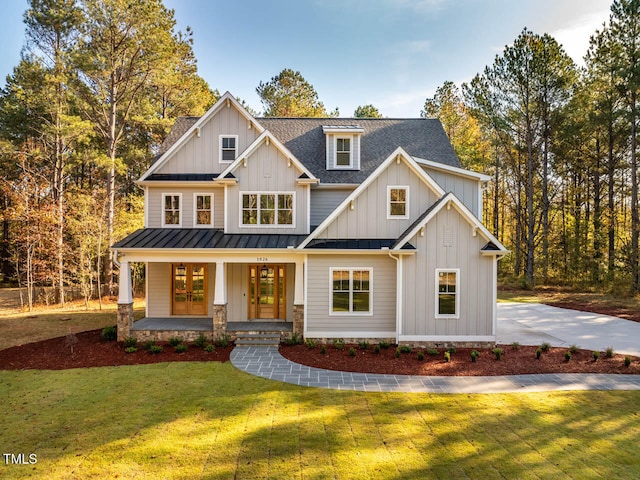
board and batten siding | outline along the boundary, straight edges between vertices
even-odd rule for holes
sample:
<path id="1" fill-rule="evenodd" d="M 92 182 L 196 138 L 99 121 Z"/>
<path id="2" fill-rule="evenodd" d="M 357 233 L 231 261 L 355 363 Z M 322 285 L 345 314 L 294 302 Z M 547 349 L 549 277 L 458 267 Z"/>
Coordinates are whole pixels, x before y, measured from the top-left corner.
<path id="1" fill-rule="evenodd" d="M 162 227 L 162 216 L 164 215 L 163 194 L 182 194 L 182 203 L 181 208 L 182 220 L 182 224 L 181 228 L 194 228 L 194 214 L 195 210 L 194 197 L 194 193 L 213 194 L 213 227 L 209 228 L 224 228 L 224 192 L 223 188 L 208 188 L 196 187 L 192 188 L 184 187 L 148 187 L 148 223 L 147 228 L 158 228 Z M 198 228 L 207 228 L 202 226 L 198 226 Z"/>
<path id="2" fill-rule="evenodd" d="M 478 218 L 482 219 L 481 190 L 481 186 L 478 180 L 457 175 L 444 171 L 423 166 L 424 170 L 436 181 L 445 192 L 453 192 L 472 213 Z"/>
<path id="3" fill-rule="evenodd" d="M 403 298 L 403 315 L 401 336 L 442 336 L 444 341 L 449 336 L 482 336 L 495 335 L 493 328 L 493 316 L 492 291 L 496 281 L 494 277 L 494 258 L 482 256 L 479 251 L 486 243 L 479 233 L 473 237 L 473 228 L 453 207 L 449 210 L 443 208 L 426 226 L 424 236 L 417 235 L 408 241 L 417 248 L 416 254 L 403 258 L 403 283 L 405 291 Z M 436 272 L 438 268 L 449 269 L 459 269 L 459 318 L 436 318 Z M 451 241 L 450 246 L 445 246 L 445 236 Z"/>
<path id="4" fill-rule="evenodd" d="M 171 263 L 163 263 L 151 262 L 146 264 L 147 289 L 146 294 L 146 316 L 150 318 L 164 318 L 171 317 L 172 281 Z M 207 264 L 207 316 L 211 316 L 215 287 L 215 272 L 216 268 L 215 264 Z"/>
<path id="5" fill-rule="evenodd" d="M 359 255 L 355 256 L 339 255 L 309 255 L 307 263 L 307 281 L 306 336 L 311 338 L 315 337 L 338 338 L 349 336 L 365 338 L 374 338 L 395 336 L 396 324 L 396 261 L 387 256 L 379 255 Z M 330 315 L 330 308 L 331 268 L 372 268 L 371 280 L 373 288 L 371 292 L 372 304 L 372 315 Z"/>
<path id="6" fill-rule="evenodd" d="M 388 166 L 354 201 L 354 208 L 346 207 L 324 231 L 319 233 L 318 238 L 328 239 L 367 238 L 397 238 L 427 209 L 437 200 L 437 196 L 417 175 L 404 161 L 399 163 L 391 162 Z M 388 186 L 409 186 L 409 219 L 387 219 Z"/>
<path id="7" fill-rule="evenodd" d="M 259 132 L 253 127 L 249 128 L 250 122 L 232 106 L 228 107 L 224 106 L 201 127 L 199 138 L 194 132 L 188 139 L 155 173 L 174 174 L 187 172 L 192 173 L 220 173 L 228 166 L 228 162 L 220 163 L 220 145 L 219 141 L 220 135 L 237 135 L 237 155 L 241 153 L 259 136 Z"/>
<path id="8" fill-rule="evenodd" d="M 317 226 L 342 203 L 347 196 L 352 193 L 353 189 L 311 189 L 310 196 L 311 205 L 310 220 L 312 226 Z"/>
<path id="9" fill-rule="evenodd" d="M 272 233 L 287 234 L 301 234 L 308 233 L 308 219 L 309 185 L 298 185 L 296 181 L 302 173 L 296 166 L 271 143 L 267 146 L 264 141 L 260 146 L 246 161 L 246 166 L 239 165 L 232 173 L 238 180 L 238 184 L 227 186 L 227 233 L 260 234 Z M 278 193 L 295 193 L 294 204 L 294 226 L 241 226 L 241 192 Z"/>

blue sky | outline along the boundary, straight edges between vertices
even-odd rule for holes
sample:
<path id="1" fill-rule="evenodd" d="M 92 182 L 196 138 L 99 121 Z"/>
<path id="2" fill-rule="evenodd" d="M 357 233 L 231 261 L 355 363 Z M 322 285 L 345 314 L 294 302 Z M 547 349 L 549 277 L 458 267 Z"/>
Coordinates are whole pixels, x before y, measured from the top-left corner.
<path id="1" fill-rule="evenodd" d="M 285 68 L 297 69 L 315 88 L 328 111 L 338 107 L 342 116 L 351 116 L 358 105 L 373 103 L 385 117 L 417 117 L 426 99 L 447 79 L 459 84 L 470 80 L 495 58 L 526 27 L 535 32 L 552 34 L 578 63 L 587 51 L 589 36 L 608 19 L 611 0 L 225 0 L 164 0 L 166 7 L 174 8 L 179 30 L 191 25 L 194 32 L 194 49 L 201 75 L 212 88 L 232 92 L 258 111 L 263 109 L 255 90 L 260 81 L 267 81 Z M 4 0 L 0 26 L 0 74 L 2 81 L 18 62 L 24 39 L 23 13 L 27 7 L 26 0 Z"/>

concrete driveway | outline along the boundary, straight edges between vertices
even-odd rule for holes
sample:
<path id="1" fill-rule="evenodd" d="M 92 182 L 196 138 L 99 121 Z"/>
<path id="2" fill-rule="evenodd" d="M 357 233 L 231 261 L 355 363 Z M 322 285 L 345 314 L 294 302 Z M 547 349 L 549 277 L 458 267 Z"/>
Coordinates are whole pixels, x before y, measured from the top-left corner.
<path id="1" fill-rule="evenodd" d="M 573 345 L 589 350 L 602 350 L 612 346 L 616 353 L 640 356 L 640 323 L 605 315 L 559 308 L 541 304 L 529 303 L 506 302 L 498 304 L 498 329 L 497 342 L 501 344 L 510 344 L 515 341 L 523 345 L 538 345 L 546 341 L 553 346 L 567 347 Z"/>

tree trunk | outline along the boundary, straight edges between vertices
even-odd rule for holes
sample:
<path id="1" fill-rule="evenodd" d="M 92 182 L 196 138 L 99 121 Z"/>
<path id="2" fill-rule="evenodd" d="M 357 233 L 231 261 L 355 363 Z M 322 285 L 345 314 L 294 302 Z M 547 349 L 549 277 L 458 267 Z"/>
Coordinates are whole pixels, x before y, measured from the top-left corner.
<path id="1" fill-rule="evenodd" d="M 638 253 L 640 226 L 640 220 L 638 208 L 638 185 L 636 148 L 637 144 L 636 135 L 636 119 L 637 115 L 636 110 L 636 92 L 632 90 L 631 95 L 631 189 L 631 228 L 632 232 L 631 241 L 631 260 L 632 282 L 632 293 L 635 294 L 640 290 L 639 263 Z"/>
<path id="2" fill-rule="evenodd" d="M 598 285 L 601 281 L 602 241 L 601 240 L 602 235 L 601 206 L 601 185 L 600 176 L 601 172 L 600 143 L 598 139 L 596 142 L 596 163 L 595 170 L 592 175 L 593 179 L 593 258 L 592 281 Z"/>

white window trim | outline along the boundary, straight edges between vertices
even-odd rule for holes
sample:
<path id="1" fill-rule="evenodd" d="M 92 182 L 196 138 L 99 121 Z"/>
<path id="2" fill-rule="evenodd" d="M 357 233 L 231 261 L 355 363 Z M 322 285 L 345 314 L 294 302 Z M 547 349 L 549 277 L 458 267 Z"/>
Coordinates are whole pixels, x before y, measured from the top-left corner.
<path id="1" fill-rule="evenodd" d="M 373 316 L 373 267 L 330 267 L 329 278 L 329 316 Z M 349 271 L 349 307 L 352 308 L 353 292 L 353 271 L 369 271 L 369 311 L 365 312 L 355 312 L 351 311 L 347 312 L 333 312 L 333 271 Z"/>
<path id="2" fill-rule="evenodd" d="M 437 268 L 435 271 L 435 318 L 446 319 L 460 319 L 460 268 Z M 440 314 L 438 310 L 439 304 L 439 273 L 456 273 L 456 290 L 455 294 L 456 302 L 455 306 L 456 312 L 455 314 Z"/>
<path id="3" fill-rule="evenodd" d="M 354 140 L 353 135 L 335 135 L 333 143 L 334 161 L 334 169 L 353 169 L 353 162 Z M 337 143 L 339 139 L 343 140 L 347 139 L 350 140 L 349 161 L 349 165 L 338 165 L 337 160 L 338 162 L 337 154 L 338 156 Z"/>
<path id="4" fill-rule="evenodd" d="M 193 228 L 211 228 L 214 224 L 214 193 L 197 192 L 193 194 Z M 210 220 L 210 224 L 197 224 L 197 215 L 198 211 L 197 206 L 197 196 L 209 196 L 210 198 L 211 213 Z"/>
<path id="5" fill-rule="evenodd" d="M 259 228 L 263 229 L 272 228 L 279 228 L 296 229 L 296 191 L 241 191 L 239 194 L 239 220 L 238 218 L 240 228 Z M 276 224 L 278 223 L 270 224 L 243 224 L 243 195 L 254 195 L 262 195 L 266 194 L 271 195 L 292 195 L 293 204 L 292 215 L 292 224 Z M 260 200 L 258 200 L 258 221 L 260 218 Z M 275 208 L 276 214 L 275 219 L 277 223 L 277 199 Z"/>
<path id="6" fill-rule="evenodd" d="M 220 164 L 229 164 L 234 162 L 237 157 L 238 153 L 238 135 L 228 134 L 220 134 L 219 137 L 218 159 Z M 232 160 L 223 160 L 223 151 L 222 147 L 223 143 L 223 138 L 235 138 L 235 158 Z"/>
<path id="7" fill-rule="evenodd" d="M 182 193 L 172 193 L 168 192 L 166 193 L 162 193 L 161 216 L 161 226 L 164 228 L 181 228 L 182 226 L 184 206 Z M 179 220 L 178 224 L 165 224 L 165 216 L 166 212 L 165 207 L 165 198 L 168 196 L 179 196 Z"/>
<path id="8" fill-rule="evenodd" d="M 393 220 L 394 219 L 410 219 L 409 210 L 410 206 L 409 203 L 410 199 L 409 192 L 409 186 L 399 185 L 388 185 L 387 188 L 387 219 Z M 391 215 L 391 189 L 404 189 L 406 193 L 405 194 L 405 215 Z"/>

